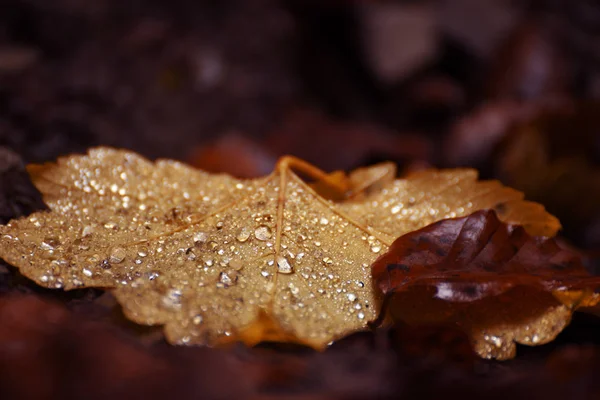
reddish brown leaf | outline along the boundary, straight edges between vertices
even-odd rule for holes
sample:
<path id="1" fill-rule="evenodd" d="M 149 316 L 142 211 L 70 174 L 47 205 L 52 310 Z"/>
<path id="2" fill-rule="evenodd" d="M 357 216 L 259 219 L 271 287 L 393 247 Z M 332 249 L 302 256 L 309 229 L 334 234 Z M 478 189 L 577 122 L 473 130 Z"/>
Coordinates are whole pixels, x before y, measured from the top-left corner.
<path id="1" fill-rule="evenodd" d="M 600 277 L 593 277 L 584 268 L 577 254 L 559 246 L 555 239 L 529 236 L 522 227 L 501 223 L 493 211 L 478 211 L 466 217 L 444 220 L 398 238 L 387 253 L 381 256 L 373 265 L 373 277 L 380 290 L 387 295 L 394 294 L 390 310 L 393 317 L 412 323 L 450 322 L 459 325 L 470 334 L 478 353 L 484 357 L 507 358 L 514 356 L 514 341 L 527 344 L 539 344 L 551 341 L 568 323 L 572 312 L 576 307 L 596 304 L 599 298 L 592 291 L 600 286 Z"/>

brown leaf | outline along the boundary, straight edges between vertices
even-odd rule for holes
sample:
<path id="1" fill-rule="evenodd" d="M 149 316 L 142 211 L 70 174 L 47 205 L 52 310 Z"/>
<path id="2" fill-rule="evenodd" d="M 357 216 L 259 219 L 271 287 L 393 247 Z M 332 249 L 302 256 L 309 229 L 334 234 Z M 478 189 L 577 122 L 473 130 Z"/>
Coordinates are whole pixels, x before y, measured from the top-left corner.
<path id="1" fill-rule="evenodd" d="M 555 239 L 529 236 L 522 227 L 501 223 L 493 211 L 478 211 L 466 217 L 441 221 L 398 238 L 391 246 L 389 252 L 381 256 L 373 265 L 373 278 L 380 290 L 392 298 L 391 315 L 411 323 L 451 322 L 460 326 L 470 334 L 477 352 L 483 357 L 505 359 L 515 355 L 515 342 L 526 344 L 539 344 L 549 342 L 568 324 L 572 311 L 580 306 L 587 306 L 597 303 L 600 299 L 592 291 L 600 286 L 600 277 L 592 277 L 584 268 L 578 255 L 559 246 Z"/>

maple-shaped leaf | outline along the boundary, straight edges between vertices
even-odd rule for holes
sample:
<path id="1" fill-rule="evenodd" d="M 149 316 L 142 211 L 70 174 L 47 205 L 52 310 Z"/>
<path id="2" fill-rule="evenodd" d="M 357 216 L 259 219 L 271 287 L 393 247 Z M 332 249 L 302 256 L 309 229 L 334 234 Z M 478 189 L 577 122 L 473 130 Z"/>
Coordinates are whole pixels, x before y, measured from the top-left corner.
<path id="1" fill-rule="evenodd" d="M 209 174 L 166 159 L 152 163 L 131 152 L 97 147 L 84 156 L 63 157 L 55 163 L 28 168 L 50 209 L 0 226 L 0 256 L 41 285 L 54 288 L 110 287 L 129 318 L 141 324 L 163 324 L 168 340 L 174 343 L 213 343 L 242 339 L 251 344 L 263 339 L 301 342 L 318 348 L 351 331 L 363 329 L 378 314 L 379 300 L 372 282 L 370 265 L 397 235 L 451 215 L 463 215 L 471 211 L 500 204 L 510 218 L 516 217 L 512 210 L 534 208 L 536 221 L 524 216 L 534 231 L 558 226 L 555 219 L 538 207 L 522 201 L 519 193 L 495 183 L 477 182 L 473 171 L 431 171 L 365 191 L 361 182 L 382 182 L 369 172 L 349 186 L 359 188 L 364 201 L 335 203 L 322 197 L 295 173 L 299 172 L 339 190 L 339 182 L 304 161 L 284 156 L 270 176 L 252 180 L 239 180 L 226 175 Z"/>
<path id="2" fill-rule="evenodd" d="M 482 357 L 504 359 L 513 357 L 516 349 L 515 342 L 525 344 L 541 344 L 553 340 L 569 322 L 573 310 L 581 306 L 592 306 L 600 301 L 594 290 L 600 287 L 600 277 L 591 276 L 584 268 L 577 254 L 558 245 L 555 239 L 531 236 L 521 227 L 500 222 L 493 210 L 482 210 L 461 218 L 443 220 L 398 238 L 386 253 L 373 264 L 373 278 L 380 290 L 391 298 L 390 309 L 392 316 L 410 323 L 450 322 L 459 325 L 471 335 L 476 350 Z"/>

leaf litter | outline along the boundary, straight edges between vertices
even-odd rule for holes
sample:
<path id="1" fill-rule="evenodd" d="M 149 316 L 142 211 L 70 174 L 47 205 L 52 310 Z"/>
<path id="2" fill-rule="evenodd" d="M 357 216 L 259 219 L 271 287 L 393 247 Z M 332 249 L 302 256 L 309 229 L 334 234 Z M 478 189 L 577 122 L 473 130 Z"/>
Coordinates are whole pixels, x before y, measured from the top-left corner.
<path id="1" fill-rule="evenodd" d="M 366 171 L 363 178 L 345 185 L 311 165 L 291 157 L 281 158 L 272 174 L 255 180 L 240 180 L 224 174 L 209 174 L 170 160 L 149 161 L 134 153 L 108 148 L 94 148 L 86 155 L 61 158 L 55 163 L 30 166 L 28 171 L 50 209 L 0 226 L 0 256 L 43 287 L 67 289 L 97 287 L 112 289 L 127 317 L 140 324 L 164 325 L 166 337 L 171 343 L 211 345 L 238 340 L 253 344 L 264 339 L 298 342 L 319 348 L 353 331 L 362 330 L 378 315 L 381 299 L 372 282 L 370 265 L 397 237 L 443 219 L 467 215 L 479 209 L 495 209 L 503 221 L 522 224 L 530 234 L 553 236 L 561 225 L 538 204 L 524 201 L 521 193 L 492 181 L 478 182 L 476 171 L 464 169 L 417 172 L 403 179 L 390 180 L 388 172 Z M 337 203 L 324 197 L 296 174 L 317 179 L 316 186 L 325 186 L 343 196 Z M 357 189 L 348 195 L 348 187 Z"/>

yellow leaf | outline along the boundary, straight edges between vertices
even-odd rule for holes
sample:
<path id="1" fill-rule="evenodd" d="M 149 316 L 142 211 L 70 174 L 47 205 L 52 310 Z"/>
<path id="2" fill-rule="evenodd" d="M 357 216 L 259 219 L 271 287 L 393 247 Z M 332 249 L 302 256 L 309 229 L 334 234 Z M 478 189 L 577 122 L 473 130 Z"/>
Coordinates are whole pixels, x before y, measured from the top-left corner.
<path id="1" fill-rule="evenodd" d="M 242 338 L 253 344 L 262 336 L 298 341 L 319 348 L 347 333 L 363 329 L 379 312 L 379 300 L 372 285 L 370 264 L 400 235 L 446 217 L 466 215 L 477 209 L 495 207 L 502 218 L 525 223 L 529 232 L 553 234 L 560 225 L 541 206 L 522 201 L 522 195 L 495 182 L 476 182 L 476 173 L 469 170 L 431 171 L 419 173 L 402 180 L 370 179 L 378 175 L 376 167 L 355 182 L 372 182 L 366 185 L 354 184 L 361 194 L 356 200 L 335 203 L 320 196 L 293 171 L 297 171 L 337 188 L 336 181 L 309 164 L 289 157 L 282 158 L 273 173 L 263 178 L 246 181 L 196 170 L 174 161 L 163 160 L 152 163 L 131 152 L 98 147 L 85 156 L 64 157 L 56 163 L 28 168 L 50 209 L 0 226 L 0 256 L 44 287 L 71 289 L 90 286 L 112 288 L 127 317 L 141 324 L 162 324 L 171 343 L 219 343 Z"/>

